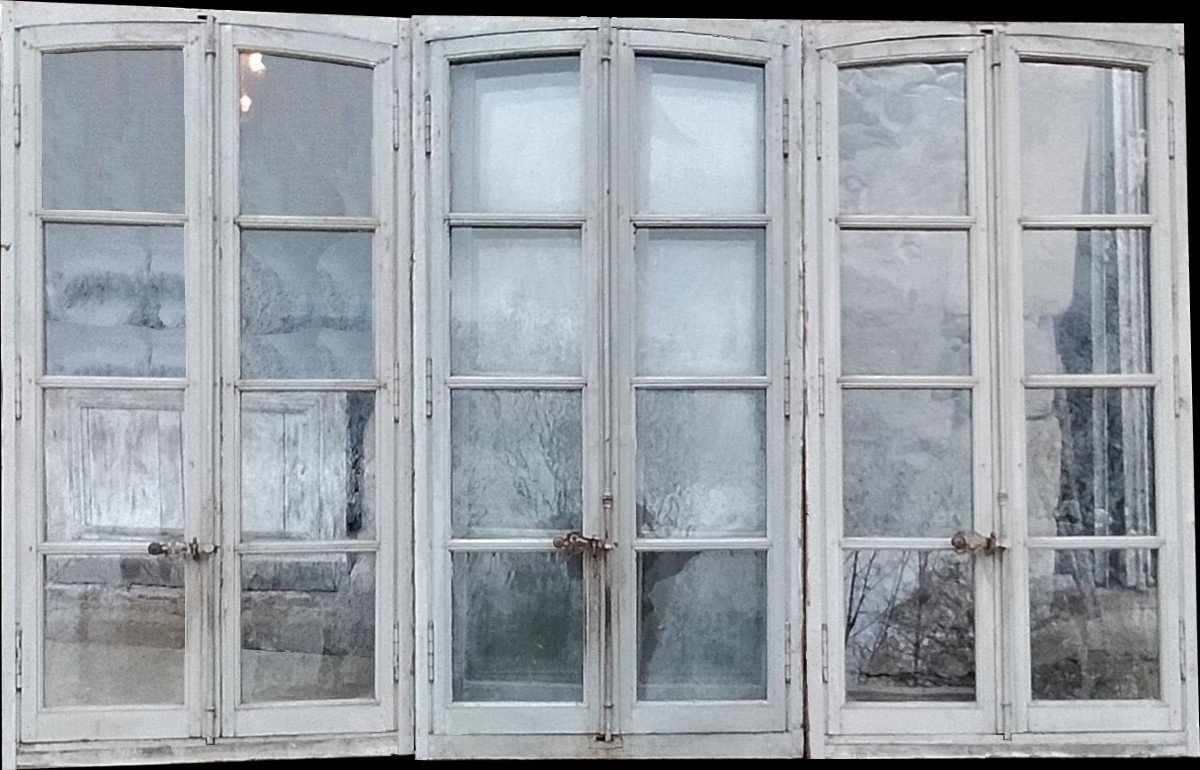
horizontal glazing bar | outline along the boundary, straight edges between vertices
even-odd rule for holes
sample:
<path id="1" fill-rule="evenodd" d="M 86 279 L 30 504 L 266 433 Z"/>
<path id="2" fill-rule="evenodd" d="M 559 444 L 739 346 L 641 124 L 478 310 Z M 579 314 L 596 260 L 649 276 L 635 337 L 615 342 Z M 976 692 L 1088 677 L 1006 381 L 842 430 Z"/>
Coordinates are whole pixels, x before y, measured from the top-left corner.
<path id="1" fill-rule="evenodd" d="M 364 552 L 371 552 L 379 550 L 379 542 L 375 540 L 343 540 L 339 541 L 327 540 L 318 541 L 288 540 L 286 541 L 257 541 L 238 543 L 236 548 L 237 553 L 245 555 L 252 554 L 298 554 Z"/>
<path id="2" fill-rule="evenodd" d="M 712 377 L 697 376 L 679 377 L 664 376 L 646 377 L 634 377 L 632 381 L 635 388 L 648 389 L 688 389 L 754 388 L 761 389 L 769 386 L 772 382 L 770 376 L 755 375 L 739 377 L 716 376 Z"/>
<path id="3" fill-rule="evenodd" d="M 447 543 L 447 548 L 454 551 L 514 551 L 531 552 L 554 551 L 553 538 L 568 534 L 563 532 L 543 538 L 512 538 L 450 539 Z"/>
<path id="4" fill-rule="evenodd" d="M 928 215 L 885 215 L 863 214 L 844 214 L 837 217 L 836 224 L 843 229 L 921 230 L 968 230 L 976 223 L 972 216 L 960 215 L 932 216 Z"/>
<path id="5" fill-rule="evenodd" d="M 42 221 L 48 223 L 111 224 L 177 226 L 185 225 L 188 221 L 188 215 L 156 212 L 138 212 L 87 210 L 42 210 L 39 215 Z"/>
<path id="6" fill-rule="evenodd" d="M 843 550 L 881 550 L 888 549 L 911 550 L 939 550 L 952 548 L 951 542 L 954 532 L 947 532 L 944 538 L 937 538 L 917 537 L 913 538 L 895 537 L 843 537 L 840 542 Z"/>
<path id="7" fill-rule="evenodd" d="M 640 538 L 633 543 L 633 550 L 637 552 L 720 550 L 767 550 L 771 544 L 771 540 L 767 538 L 697 538 L 693 539 L 675 538 L 666 539 Z"/>
<path id="8" fill-rule="evenodd" d="M 1057 550 L 1155 548 L 1165 546 L 1165 538 L 1158 536 L 1122 536 L 1118 535 L 1098 536 L 1084 536 L 1034 537 L 1026 539 L 1026 545 L 1032 549 L 1053 549 Z"/>
<path id="9" fill-rule="evenodd" d="M 771 224 L 771 216 L 762 214 L 726 215 L 655 215 L 645 214 L 630 217 L 632 224 L 638 228 L 762 228 Z"/>
<path id="10" fill-rule="evenodd" d="M 462 213 L 451 213 L 444 218 L 450 227 L 492 227 L 515 228 L 563 228 L 574 229 L 581 228 L 589 220 L 586 216 L 575 214 L 533 214 L 529 215 L 511 214 Z"/>
<path id="11" fill-rule="evenodd" d="M 1155 387 L 1161 382 L 1158 374 L 1095 374 L 1053 375 L 1027 375 L 1021 380 L 1024 386 L 1030 388 L 1110 388 L 1133 387 Z"/>
<path id="12" fill-rule="evenodd" d="M 188 387 L 190 381 L 180 378 L 97 377 L 89 376 L 52 376 L 39 376 L 36 380 L 36 384 L 45 389 L 80 389 L 182 391 Z"/>
<path id="13" fill-rule="evenodd" d="M 348 217 L 252 215 L 241 215 L 235 218 L 235 222 L 242 230 L 261 229 L 277 230 L 362 231 L 372 231 L 380 227 L 380 220 L 372 217 Z"/>
<path id="14" fill-rule="evenodd" d="M 844 375 L 838 378 L 838 384 L 847 389 L 969 389 L 975 387 L 977 380 L 971 376 L 901 376 L 879 375 Z"/>
<path id="15" fill-rule="evenodd" d="M 1079 215 L 1027 215 L 1019 217 L 1019 223 L 1026 229 L 1099 229 L 1122 228 L 1150 228 L 1156 223 L 1156 217 L 1148 214 L 1081 214 Z"/>
<path id="16" fill-rule="evenodd" d="M 237 707 L 238 711 L 253 711 L 257 710 L 268 711 L 278 710 L 282 708 L 311 707 L 315 701 L 309 700 L 282 700 L 278 701 L 272 700 L 258 703 L 250 702 L 239 703 Z M 342 698 L 340 699 L 320 699 L 319 704 L 322 709 L 327 708 L 336 709 L 356 706 L 361 707 L 378 705 L 379 700 L 371 698 Z"/>
<path id="17" fill-rule="evenodd" d="M 41 555 L 74 555 L 83 556 L 106 555 L 135 555 L 148 556 L 147 547 L 151 542 L 160 542 L 164 537 L 162 533 L 157 533 L 147 536 L 144 542 L 135 540 L 131 541 L 92 541 L 46 542 L 38 545 L 37 550 Z M 185 538 L 181 535 L 176 535 L 178 539 L 185 539 L 190 542 L 191 537 Z"/>
<path id="18" fill-rule="evenodd" d="M 447 386 L 454 389 L 551 389 L 574 390 L 582 389 L 588 385 L 587 379 L 580 377 L 506 377 L 484 376 L 452 376 L 447 378 Z"/>
<path id="19" fill-rule="evenodd" d="M 348 391 L 371 391 L 378 390 L 383 387 L 383 382 L 376 380 L 241 380 L 236 383 L 236 388 L 242 392 L 267 391 L 333 391 L 337 392 Z"/>

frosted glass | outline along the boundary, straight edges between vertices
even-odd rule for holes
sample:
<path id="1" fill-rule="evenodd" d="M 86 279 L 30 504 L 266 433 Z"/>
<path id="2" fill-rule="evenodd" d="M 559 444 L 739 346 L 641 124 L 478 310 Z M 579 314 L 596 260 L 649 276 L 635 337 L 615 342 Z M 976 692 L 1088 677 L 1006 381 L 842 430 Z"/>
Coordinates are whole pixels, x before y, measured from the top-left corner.
<path id="1" fill-rule="evenodd" d="M 970 390 L 848 390 L 843 392 L 844 492 L 844 527 L 846 536 L 928 537 L 949 538 L 958 530 L 970 530 L 973 521 L 972 444 L 972 404 Z"/>
<path id="2" fill-rule="evenodd" d="M 749 375 L 765 373 L 765 233 L 755 230 L 642 230 L 637 233 L 637 370 L 640 375 Z"/>
<path id="3" fill-rule="evenodd" d="M 842 372 L 848 374 L 909 375 L 946 375 L 970 373 L 970 308 L 968 274 L 968 239 L 966 233 L 845 231 L 840 234 Z"/>
<path id="4" fill-rule="evenodd" d="M 910 63 L 840 68 L 838 76 L 838 137 L 840 204 L 842 213 L 885 214 L 965 214 L 967 196 L 965 67 L 962 63 Z"/>
<path id="5" fill-rule="evenodd" d="M 105 225 L 46 224 L 45 229 L 45 331 L 46 373 L 56 375 L 185 377 L 185 292 L 183 228 Z"/>
<path id="6" fill-rule="evenodd" d="M 1147 132 L 1144 73 L 1129 69 L 1028 62 L 1020 64 L 1019 87 L 1021 186 L 1024 213 L 1036 214 L 1104 214 L 1145 213 L 1147 208 Z"/>
<path id="7" fill-rule="evenodd" d="M 452 65 L 450 77 L 450 126 L 451 208 L 463 212 L 580 212 L 583 207 L 583 114 L 578 56 L 557 56 Z"/>
<path id="8" fill-rule="evenodd" d="M 292 701 L 367 698 L 375 696 L 375 555 L 364 553 L 243 557 L 241 564 L 241 626 L 240 665 L 242 702 Z"/>
<path id="9" fill-rule="evenodd" d="M 239 58 L 240 197 L 243 214 L 368 216 L 373 213 L 372 188 L 373 70 L 364 67 L 245 52 Z"/>
<path id="10" fill-rule="evenodd" d="M 183 213 L 185 204 L 184 58 L 181 50 L 109 50 L 42 54 L 42 206 L 48 209 L 86 209 Z"/>
<path id="11" fill-rule="evenodd" d="M 636 121 L 633 133 L 636 150 L 636 210 L 641 213 L 686 214 L 724 214 L 764 212 L 764 72 L 761 66 L 638 56 L 636 63 Z"/>
<path id="12" fill-rule="evenodd" d="M 639 534 L 644 537 L 714 537 L 766 535 L 766 398 L 763 390 L 707 390 L 642 390 L 637 393 L 636 411 L 637 469 L 637 511 Z"/>
<path id="13" fill-rule="evenodd" d="M 374 393 L 365 392 L 247 392 L 241 396 L 241 520 L 244 539 L 320 540 L 370 538 L 375 535 L 376 451 Z"/>
<path id="14" fill-rule="evenodd" d="M 582 285 L 581 235 L 575 230 L 453 228 L 451 238 L 451 365 L 453 374 L 578 375 L 582 374 L 582 330 L 586 314 Z"/>
<path id="15" fill-rule="evenodd" d="M 554 537 L 580 528 L 582 521 L 582 397 L 578 391 L 492 390 L 454 389 L 451 399 L 451 516 L 454 537 L 541 537 L 548 542 Z"/>
<path id="16" fill-rule="evenodd" d="M 452 692 L 454 701 L 583 701 L 585 611 L 582 558 L 555 553 L 513 553 L 453 552 Z"/>
<path id="17" fill-rule="evenodd" d="M 767 696 L 767 559 L 764 551 L 724 551 L 639 553 L 638 699 L 651 701 L 740 700 L 765 700 Z"/>
<path id="18" fill-rule="evenodd" d="M 243 378 L 370 378 L 374 375 L 372 317 L 372 233 L 288 231 L 246 231 L 241 239 L 241 362 Z"/>

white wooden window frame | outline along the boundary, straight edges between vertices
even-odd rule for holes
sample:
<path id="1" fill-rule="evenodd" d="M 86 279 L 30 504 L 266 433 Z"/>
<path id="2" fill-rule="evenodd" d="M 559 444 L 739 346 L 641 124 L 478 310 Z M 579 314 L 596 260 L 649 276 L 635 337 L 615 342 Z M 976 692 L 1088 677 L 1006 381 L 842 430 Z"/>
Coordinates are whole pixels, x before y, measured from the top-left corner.
<path id="1" fill-rule="evenodd" d="M 750 753 L 790 757 L 801 753 L 801 728 L 798 554 L 799 520 L 786 514 L 796 502 L 785 481 L 785 452 L 800 452 L 788 439 L 791 396 L 785 394 L 787 360 L 800 361 L 799 335 L 788 335 L 786 267 L 793 251 L 787 238 L 790 209 L 799 199 L 785 195 L 786 181 L 799 179 L 796 165 L 785 160 L 798 132 L 784 106 L 799 83 L 786 77 L 788 62 L 795 67 L 799 29 L 781 25 L 728 22 L 695 32 L 663 20 L 613 19 L 608 26 L 597 21 L 444 19 L 414 21 L 414 100 L 417 111 L 429 111 L 414 119 L 415 226 L 414 363 L 426 365 L 425 392 L 413 394 L 416 455 L 417 573 L 417 716 L 417 757 L 516 756 L 735 756 Z M 584 706 L 451 703 L 451 617 L 448 549 L 488 549 L 493 543 L 451 541 L 448 527 L 449 461 L 449 393 L 456 387 L 569 387 L 569 378 L 468 377 L 449 374 L 449 228 L 468 225 L 583 227 L 584 292 L 590 299 L 584 341 L 585 446 L 612 448 L 584 453 L 584 531 L 617 542 L 606 565 L 585 563 L 589 640 L 612 639 L 587 652 Z M 763 228 L 767 244 L 767 375 L 752 377 L 639 378 L 642 387 L 752 387 L 766 390 L 769 470 L 768 537 L 753 540 L 704 541 L 702 546 L 768 549 L 768 700 L 762 703 L 637 703 L 630 672 L 636 658 L 636 551 L 660 545 L 635 538 L 633 516 L 633 330 L 631 317 L 634 229 L 638 226 Z M 447 102 L 450 63 L 570 52 L 581 53 L 585 135 L 584 210 L 581 216 L 485 215 L 450 212 Z M 764 215 L 687 217 L 631 216 L 633 183 L 632 106 L 634 54 L 660 55 L 761 64 L 765 71 L 764 108 L 766 209 Z M 600 503 L 606 478 L 615 502 L 607 515 Z M 615 701 L 612 715 L 606 718 L 597 698 L 608 681 L 604 703 Z M 512 542 L 509 547 L 546 551 L 546 543 Z M 611 597 L 611 617 L 600 612 L 604 591 Z M 681 539 L 661 545 L 665 548 L 693 548 Z M 607 729 L 616 734 L 613 741 L 596 741 Z"/>
<path id="2" fill-rule="evenodd" d="M 851 60 L 891 46 L 923 46 L 985 35 L 988 102 L 980 106 L 987 133 L 988 194 L 998 196 L 985 240 L 989 265 L 984 296 L 992 308 L 984 320 L 996 347 L 980 374 L 997 382 L 992 404 L 995 440 L 987 450 L 997 468 L 995 485 L 983 499 L 1001 515 L 997 529 L 1009 548 L 990 588 L 998 626 L 976 644 L 991 644 L 996 654 L 995 729 L 968 735 L 883 719 L 885 727 L 845 719 L 861 706 L 843 707 L 841 649 L 833 630 L 840 620 L 841 564 L 828 564 L 840 539 L 840 470 L 832 452 L 821 458 L 806 457 L 806 490 L 826 513 L 807 508 L 810 585 L 827 584 L 808 595 L 810 617 L 824 619 L 806 627 L 810 651 L 808 702 L 813 728 L 809 736 L 812 756 L 1034 755 L 1052 750 L 1084 755 L 1197 753 L 1195 597 L 1188 588 L 1195 583 L 1194 491 L 1187 283 L 1186 196 L 1184 177 L 1182 52 L 1178 48 L 1180 28 L 1058 24 L 866 24 L 819 24 L 807 40 L 805 72 L 806 198 L 821 200 L 803 213 L 809 237 L 805 250 L 806 298 L 817 322 L 808 343 L 818 364 L 808 370 L 808 446 L 835 446 L 840 432 L 836 372 L 828 363 L 840 347 L 833 289 L 838 269 L 830 240 L 837 217 L 836 138 L 836 88 L 825 79 L 830 67 L 821 60 Z M 1160 658 L 1163 696 L 1157 701 L 1038 702 L 1030 700 L 1027 549 L 1070 546 L 1148 546 L 1160 549 Z M 1124 217 L 1095 216 L 1017 219 L 1019 183 L 1016 65 L 1021 58 L 1126 66 L 1146 71 L 1151 200 L 1148 215 Z M 1143 538 L 1039 538 L 1026 542 L 1024 511 L 1024 394 L 1026 385 L 1047 385 L 1153 386 L 1155 402 L 1155 459 L 1159 533 Z M 1023 374 L 1022 308 L 1018 235 L 1025 223 L 1036 227 L 1133 224 L 1151 230 L 1152 373 L 1148 375 L 1099 375 L 1028 377 Z M 988 664 L 981 647 L 976 672 Z M 995 496 L 1007 491 L 1006 504 Z"/>
<path id="3" fill-rule="evenodd" d="M 1056 23 L 815 22 L 640 19 L 467 18 L 367 19 L 349 17 L 6 2 L 0 8 L 0 385 L 0 661 L 0 765 L 69 764 L 413 753 L 425 756 L 801 755 L 801 716 L 806 715 L 809 756 L 1033 755 L 1046 752 L 1092 755 L 1199 754 L 1195 512 L 1183 39 L 1181 26 Z M 432 741 L 430 688 L 417 685 L 425 659 L 425 624 L 402 625 L 412 607 L 424 619 L 430 579 L 412 537 L 427 543 L 422 516 L 410 516 L 429 506 L 430 432 L 425 416 L 430 302 L 424 230 L 430 213 L 426 196 L 409 193 L 425 184 L 423 87 L 430 75 L 421 55 L 408 63 L 409 30 L 428 40 L 547 30 L 597 30 L 605 27 L 788 41 L 791 159 L 784 172 L 789 194 L 781 228 L 786 234 L 788 329 L 785 353 L 793 376 L 783 384 L 794 413 L 785 441 L 789 528 L 795 535 L 788 615 L 792 618 L 793 683 L 788 696 L 789 735 L 694 734 L 682 744 L 665 736 L 631 734 L 603 752 L 590 736 L 481 736 L 479 741 Z M 98 741 L 29 739 L 29 732 L 55 726 L 26 719 L 32 641 L 25 598 L 39 525 L 20 513 L 39 483 L 28 433 L 36 426 L 40 384 L 27 350 L 36 350 L 19 299 L 40 303 L 36 244 L 29 162 L 36 107 L 17 37 L 65 25 L 169 26 L 178 30 L 197 30 L 214 18 L 222 22 L 350 37 L 396 46 L 393 130 L 395 224 L 389 253 L 395 254 L 392 371 L 377 367 L 377 397 L 392 403 L 398 438 L 388 463 L 394 469 L 396 510 L 393 613 L 402 624 L 393 642 L 401 680 L 395 685 L 396 733 L 216 738 L 205 710 L 193 707 L 180 717 L 196 737 L 183 739 L 132 738 Z M 1171 262 L 1154 273 L 1156 300 L 1168 291 L 1172 301 L 1154 305 L 1156 416 L 1161 585 L 1164 681 L 1171 656 L 1182 679 L 1177 700 L 1164 703 L 1168 730 L 1090 733 L 1080 719 L 1014 698 L 1010 735 L 831 734 L 827 678 L 841 675 L 824 650 L 821 619 L 837 611 L 823 587 L 830 523 L 824 520 L 826 379 L 820 365 L 823 353 L 822 177 L 820 53 L 838 47 L 916 38 L 988 36 L 1010 78 L 1014 55 L 1077 57 L 1111 63 L 1126 55 L 1136 67 L 1153 60 L 1157 141 L 1168 149 L 1155 168 L 1153 259 L 1168 254 Z M 217 271 L 196 270 L 193 248 L 214 257 L 214 238 L 188 236 L 188 357 L 217 358 L 214 317 L 194 319 L 196 281 L 208 297 L 216 293 Z M 1020 658 L 1028 609 L 1016 570 L 997 586 L 1008 623 L 999 643 L 1007 656 Z M 1016 397 L 1005 399 L 995 430 L 1007 438 L 1000 478 L 1011 478 L 1005 464 L 1020 462 L 1023 415 Z M 186 391 L 216 435 L 219 376 L 191 386 L 198 373 L 189 359 L 188 378 L 162 386 Z M 1010 390 L 1020 384 L 1020 350 L 1007 344 L 1017 312 L 996 316 L 1001 385 Z M 1002 267 L 1013 252 L 1014 225 L 1003 217 L 1013 200 L 999 202 L 990 245 Z M 989 290 L 1021 307 L 1017 280 L 1006 273 Z M 189 92 L 189 119 L 202 114 L 209 132 L 215 107 Z M 1019 695 L 1028 671 L 1009 665 L 1000 687 Z M 202 169 L 215 167 L 217 144 L 207 140 L 196 186 L 211 191 Z M 219 453 L 213 448 L 195 455 L 215 475 Z M 188 207 L 212 217 L 211 195 Z M 416 223 L 414 261 L 409 265 L 408 223 Z M 143 47 L 173 46 L 170 35 L 142 42 Z M 209 634 L 218 617 L 211 605 L 203 619 Z M 208 94 L 218 88 L 202 67 Z M 204 351 L 191 342 L 196 333 L 208 342 Z M 104 387 L 125 384 L 116 378 L 102 378 Z M 1014 161 L 1000 148 L 1000 165 Z M 799 625 L 801 606 L 811 623 Z"/>

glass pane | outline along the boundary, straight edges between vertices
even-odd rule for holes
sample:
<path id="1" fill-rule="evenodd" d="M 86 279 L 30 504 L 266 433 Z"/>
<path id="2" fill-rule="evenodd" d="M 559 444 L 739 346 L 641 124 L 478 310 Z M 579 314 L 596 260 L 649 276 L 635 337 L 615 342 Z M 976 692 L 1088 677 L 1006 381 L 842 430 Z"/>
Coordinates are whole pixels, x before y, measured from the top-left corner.
<path id="1" fill-rule="evenodd" d="M 375 393 L 367 392 L 249 392 L 242 395 L 241 432 L 241 509 L 243 538 L 314 540 L 373 538 L 375 533 L 376 457 Z"/>
<path id="2" fill-rule="evenodd" d="M 840 236 L 841 267 L 842 371 L 847 374 L 941 374 L 946 375 L 969 374 L 971 338 L 967 233 L 949 232 L 901 232 L 843 231 Z"/>
<path id="3" fill-rule="evenodd" d="M 582 287 L 582 244 L 579 230 L 453 228 L 451 235 L 451 362 L 453 374 L 580 375 L 582 371 L 581 336 L 586 313 Z"/>
<path id="4" fill-rule="evenodd" d="M 637 266 L 637 372 L 643 375 L 729 375 L 765 373 L 765 233 L 760 230 L 638 230 L 636 244 Z"/>
<path id="5" fill-rule="evenodd" d="M 453 585 L 453 699 L 457 701 L 582 701 L 585 611 L 582 558 L 553 553 L 519 552 L 504 553 L 460 552 L 452 553 Z"/>
<path id="6" fill-rule="evenodd" d="M 969 390 L 904 390 L 852 390 L 843 392 L 844 496 L 844 527 L 846 536 L 930 537 L 949 538 L 958 530 L 970 530 L 973 522 L 972 429 L 972 402 Z"/>
<path id="7" fill-rule="evenodd" d="M 44 441 L 46 540 L 52 542 L 83 540 L 134 541 L 145 543 L 181 536 L 184 528 L 182 426 L 183 394 L 177 391 L 45 390 Z"/>
<path id="8" fill-rule="evenodd" d="M 975 701 L 975 667 L 973 559 L 941 551 L 863 550 L 843 554 L 844 571 L 846 700 L 851 701 Z"/>
<path id="9" fill-rule="evenodd" d="M 1100 389 L 1074 388 L 1048 390 L 1034 389 L 1026 390 L 1026 461 L 1028 484 L 1028 532 L 1029 536 L 1112 535 L 1153 535 L 1156 531 L 1153 410 L 1152 391 L 1148 388 Z"/>
<path id="10" fill-rule="evenodd" d="M 1128 69 L 1077 65 L 1024 62 L 1019 69 L 1020 148 L 1023 212 L 1033 214 L 1103 214 L 1144 213 L 1147 205 L 1146 189 L 1147 139 L 1144 73 Z"/>
<path id="11" fill-rule="evenodd" d="M 454 537 L 555 537 L 582 526 L 582 397 L 579 391 L 494 390 L 455 390 L 451 397 L 451 518 Z"/>
<path id="12" fill-rule="evenodd" d="M 180 560 L 143 556 L 47 556 L 45 561 L 44 608 L 44 703 L 46 707 L 184 703 L 185 629 L 184 567 Z M 33 640 L 27 632 L 25 642 L 27 655 Z"/>
<path id="13" fill-rule="evenodd" d="M 1027 373 L 1140 373 L 1150 371 L 1151 351 L 1150 328 L 1149 231 L 1125 230 L 1064 230 L 1060 231 L 1031 231 L 1023 233 L 1023 267 L 1025 366 Z"/>
<path id="14" fill-rule="evenodd" d="M 645 537 L 695 537 L 762 536 L 766 534 L 766 398 L 763 390 L 640 390 L 636 397 L 637 488 L 638 535 Z"/>
<path id="15" fill-rule="evenodd" d="M 372 91 L 373 71 L 369 68 L 242 51 L 239 62 L 240 158 L 240 188 L 241 210 L 245 214 L 370 216 L 372 212 Z"/>
<path id="16" fill-rule="evenodd" d="M 1155 699 L 1160 697 L 1158 551 L 1146 549 L 1030 551 L 1030 604 L 1032 696 L 1037 700 L 1116 700 Z"/>
<path id="17" fill-rule="evenodd" d="M 186 372 L 184 242 L 182 227 L 46 224 L 44 235 L 45 257 L 45 373 L 53 375 L 184 377 Z"/>
<path id="18" fill-rule="evenodd" d="M 579 56 L 561 56 L 452 65 L 450 77 L 451 100 L 450 114 L 451 209 L 464 212 L 580 212 L 583 208 L 584 140 Z"/>
<path id="19" fill-rule="evenodd" d="M 719 551 L 691 552 L 639 553 L 638 699 L 643 700 L 765 700 L 767 696 L 767 555 L 761 551 Z"/>
<path id="20" fill-rule="evenodd" d="M 243 557 L 241 565 L 241 701 L 246 702 L 374 698 L 375 630 L 375 555 L 367 553 Z"/>
<path id="21" fill-rule="evenodd" d="M 181 50 L 110 50 L 42 54 L 42 206 L 47 209 L 87 209 L 183 213 L 185 204 L 184 68 Z"/>
<path id="22" fill-rule="evenodd" d="M 244 378 L 318 378 L 341 379 L 373 377 L 372 288 L 372 233 L 281 231 L 247 231 L 241 238 L 241 365 Z"/>
<path id="23" fill-rule="evenodd" d="M 639 56 L 636 60 L 636 209 L 642 213 L 687 214 L 759 213 L 764 211 L 764 71 L 761 66 Z"/>
<path id="24" fill-rule="evenodd" d="M 965 65 L 961 62 L 913 63 L 841 68 L 838 74 L 838 140 L 841 213 L 851 214 L 966 214 L 967 207 L 966 116 Z"/>

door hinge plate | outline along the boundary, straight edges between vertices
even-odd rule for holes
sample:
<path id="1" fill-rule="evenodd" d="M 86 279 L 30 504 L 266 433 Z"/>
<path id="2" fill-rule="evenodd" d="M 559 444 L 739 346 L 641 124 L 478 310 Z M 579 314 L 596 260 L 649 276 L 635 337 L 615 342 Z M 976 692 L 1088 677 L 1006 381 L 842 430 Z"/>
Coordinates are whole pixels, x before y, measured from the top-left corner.
<path id="1" fill-rule="evenodd" d="M 427 622 L 426 647 L 427 681 L 433 684 L 435 677 L 435 656 L 434 645 L 435 637 L 433 620 Z"/>
<path id="2" fill-rule="evenodd" d="M 399 150 L 401 146 L 400 121 L 400 98 L 399 91 L 393 91 L 392 113 L 393 145 L 393 150 Z"/>
<path id="3" fill-rule="evenodd" d="M 13 398 L 13 412 L 15 420 L 21 420 L 23 413 L 23 384 L 22 359 L 18 355 L 15 360 L 15 374 Z"/>
<path id="4" fill-rule="evenodd" d="M 398 622 L 393 624 L 392 654 L 393 682 L 400 682 L 400 625 Z"/>
<path id="5" fill-rule="evenodd" d="M 790 621 L 785 622 L 785 630 L 784 651 L 785 655 L 784 666 L 784 678 L 785 684 L 790 684 L 792 680 L 792 630 Z"/>
<path id="6" fill-rule="evenodd" d="M 1178 622 L 1179 663 L 1180 675 L 1181 682 L 1187 682 L 1187 653 L 1188 651 L 1185 620 L 1181 617 Z"/>
<path id="7" fill-rule="evenodd" d="M 1169 159 L 1174 159 L 1176 155 L 1176 136 L 1175 117 L 1174 100 L 1167 100 L 1167 109 L 1168 155 Z"/>
<path id="8" fill-rule="evenodd" d="M 784 382 L 783 405 L 783 416 L 790 419 L 791 413 L 791 364 L 790 359 L 785 359 L 784 364 Z"/>
<path id="9" fill-rule="evenodd" d="M 431 156 L 432 142 L 431 95 L 426 93 L 423 99 L 423 115 L 424 137 L 424 151 L 426 156 Z"/>
<path id="10" fill-rule="evenodd" d="M 823 358 L 818 359 L 818 385 L 817 389 L 818 405 L 818 416 L 825 416 L 826 385 L 825 370 L 825 363 Z"/>
<path id="11" fill-rule="evenodd" d="M 821 629 L 821 677 L 823 683 L 828 683 L 829 679 L 829 657 L 828 634 L 828 628 L 827 624 L 822 624 Z"/>
<path id="12" fill-rule="evenodd" d="M 815 134 L 816 156 L 817 160 L 821 160 L 823 155 L 823 144 L 824 128 L 822 116 L 822 104 L 819 98 L 815 103 Z"/>
<path id="13" fill-rule="evenodd" d="M 393 421 L 397 423 L 400 422 L 400 363 L 398 360 L 393 362 L 393 368 L 391 384 L 391 398 L 393 414 Z"/>
<path id="14" fill-rule="evenodd" d="M 21 88 L 20 84 L 14 84 L 13 89 L 13 140 L 14 146 L 20 146 L 21 142 L 22 103 L 21 102 Z"/>
<path id="15" fill-rule="evenodd" d="M 23 632 L 19 627 L 15 634 L 15 688 L 19 693 L 23 687 Z"/>
<path id="16" fill-rule="evenodd" d="M 427 357 L 425 364 L 425 414 L 426 418 L 433 418 L 433 385 L 432 358 Z"/>
<path id="17" fill-rule="evenodd" d="M 790 151 L 790 107 L 788 99 L 784 99 L 782 105 L 782 154 L 784 158 L 788 158 Z"/>

